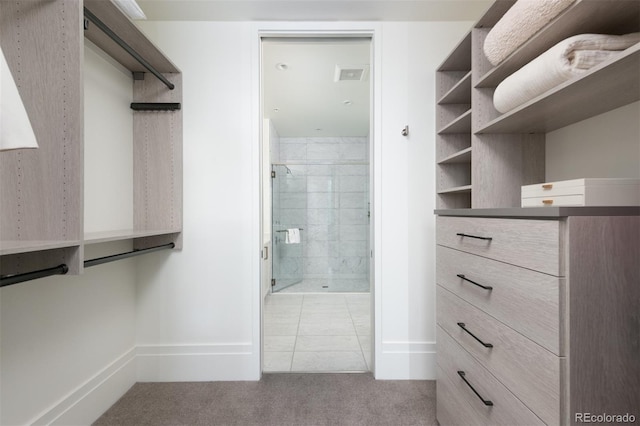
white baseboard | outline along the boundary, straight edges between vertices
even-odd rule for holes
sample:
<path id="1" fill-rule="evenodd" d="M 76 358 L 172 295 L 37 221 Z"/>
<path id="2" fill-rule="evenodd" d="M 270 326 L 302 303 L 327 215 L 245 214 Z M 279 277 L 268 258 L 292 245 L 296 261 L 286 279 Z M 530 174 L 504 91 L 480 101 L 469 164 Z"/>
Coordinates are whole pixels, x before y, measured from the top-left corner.
<path id="1" fill-rule="evenodd" d="M 379 380 L 436 380 L 436 342 L 383 342 L 381 351 L 376 356 L 375 378 Z"/>
<path id="2" fill-rule="evenodd" d="M 137 381 L 142 382 L 197 381 L 249 380 L 260 380 L 260 368 L 259 353 L 251 343 L 246 344 L 190 345 L 138 346 L 137 367 Z"/>
<path id="3" fill-rule="evenodd" d="M 136 383 L 136 349 L 132 348 L 75 390 L 63 398 L 52 407 L 44 412 L 30 423 L 36 425 L 54 424 L 61 425 L 72 425 L 91 424 Z"/>

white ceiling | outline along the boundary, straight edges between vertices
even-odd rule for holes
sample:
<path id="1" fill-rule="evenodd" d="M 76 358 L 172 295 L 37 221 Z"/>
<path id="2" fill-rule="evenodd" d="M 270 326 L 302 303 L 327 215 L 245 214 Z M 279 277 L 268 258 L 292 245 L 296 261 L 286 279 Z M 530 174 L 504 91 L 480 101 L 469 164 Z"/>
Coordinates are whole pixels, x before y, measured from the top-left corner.
<path id="1" fill-rule="evenodd" d="M 370 79 L 367 75 L 362 81 L 334 81 L 336 65 L 343 67 L 369 67 L 370 39 L 279 39 L 263 39 L 263 100 L 264 116 L 271 119 L 280 136 L 285 137 L 334 136 L 367 136 L 369 132 L 369 113 Z M 279 70 L 277 64 L 286 64 L 286 70 Z"/>
<path id="2" fill-rule="evenodd" d="M 365 81 L 347 82 L 334 82 L 335 65 L 358 65 L 369 64 L 370 42 L 361 40 L 328 40 L 304 42 L 280 39 L 263 43 L 264 117 L 272 119 L 280 135 L 284 137 L 309 136 L 366 136 L 369 132 L 369 77 Z M 137 0 L 149 20 L 190 21 L 475 21 L 494 0 L 278 0 Z M 279 63 L 287 63 L 288 71 L 278 71 L 274 66 Z M 346 100 L 351 101 L 351 105 L 343 105 Z"/>
<path id="3" fill-rule="evenodd" d="M 320 0 L 137 0 L 149 20 L 236 21 L 380 21 L 476 21 L 493 0 Z"/>

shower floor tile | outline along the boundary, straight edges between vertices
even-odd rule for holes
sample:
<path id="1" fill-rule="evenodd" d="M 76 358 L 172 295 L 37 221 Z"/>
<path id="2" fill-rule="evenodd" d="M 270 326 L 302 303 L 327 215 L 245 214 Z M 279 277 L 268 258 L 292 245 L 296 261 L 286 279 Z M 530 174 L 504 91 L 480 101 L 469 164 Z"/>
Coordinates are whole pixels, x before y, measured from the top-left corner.
<path id="1" fill-rule="evenodd" d="M 366 279 L 336 279 L 314 278 L 305 278 L 302 282 L 294 284 L 277 291 L 277 293 L 303 293 L 314 292 L 325 293 L 344 292 L 365 293 L 370 291 L 370 282 Z"/>
<path id="2" fill-rule="evenodd" d="M 369 371 L 371 358 L 370 315 L 370 293 L 346 294 L 334 293 L 312 294 L 284 294 L 277 293 L 268 295 L 265 301 L 264 328 L 264 372 L 354 371 Z"/>

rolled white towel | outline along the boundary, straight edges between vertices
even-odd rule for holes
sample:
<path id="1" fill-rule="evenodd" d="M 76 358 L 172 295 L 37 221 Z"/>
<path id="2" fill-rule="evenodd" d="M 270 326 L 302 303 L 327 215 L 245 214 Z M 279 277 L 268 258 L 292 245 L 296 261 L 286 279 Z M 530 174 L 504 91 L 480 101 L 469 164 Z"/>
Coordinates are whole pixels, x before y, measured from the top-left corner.
<path id="1" fill-rule="evenodd" d="M 613 35 L 585 34 L 570 37 L 560 42 L 502 81 L 496 88 L 493 99 L 496 110 L 502 113 L 507 112 L 523 104 L 562 83 L 587 72 L 590 69 L 640 41 L 640 33 L 633 33 L 621 36 Z"/>
<path id="2" fill-rule="evenodd" d="M 484 51 L 487 58 L 494 66 L 499 64 L 508 56 L 576 0 L 518 0 L 503 16 L 488 33 L 484 43 Z"/>

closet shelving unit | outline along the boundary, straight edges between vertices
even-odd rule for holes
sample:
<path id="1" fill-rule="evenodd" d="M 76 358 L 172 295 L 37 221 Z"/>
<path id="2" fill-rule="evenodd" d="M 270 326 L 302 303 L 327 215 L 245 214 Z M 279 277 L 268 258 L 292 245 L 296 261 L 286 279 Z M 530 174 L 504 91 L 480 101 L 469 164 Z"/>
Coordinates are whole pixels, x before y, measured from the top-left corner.
<path id="1" fill-rule="evenodd" d="M 471 203 L 471 162 L 472 158 L 471 135 L 472 118 L 471 103 L 471 86 L 472 82 L 471 61 L 471 34 L 468 34 L 438 69 L 436 77 L 437 97 L 437 136 L 436 140 L 437 152 L 437 208 L 469 208 Z"/>
<path id="2" fill-rule="evenodd" d="M 640 31 L 640 2 L 633 0 L 577 0 L 544 28 L 497 66 L 492 66 L 483 54 L 483 43 L 489 31 L 516 1 L 510 0 L 497 0 L 437 70 L 436 82 L 438 98 L 436 151 L 437 159 L 437 209 L 520 207 L 520 186 L 544 182 L 545 141 L 546 133 L 636 101 L 640 98 L 640 46 L 636 45 L 578 78 L 571 80 L 504 114 L 499 113 L 493 106 L 493 94 L 498 84 L 505 78 L 558 42 L 570 36 L 585 33 L 622 34 Z M 465 126 L 470 121 L 470 130 Z"/>
<path id="3" fill-rule="evenodd" d="M 635 334 L 638 296 L 640 207 L 543 207 L 521 208 L 521 185 L 545 183 L 546 133 L 640 100 L 640 42 L 582 75 L 556 87 L 507 113 L 499 113 L 493 106 L 493 92 L 502 80 L 565 38 L 584 33 L 623 34 L 640 31 L 640 0 L 577 0 L 497 66 L 491 66 L 482 49 L 487 33 L 516 1 L 496 0 L 441 66 L 435 75 L 438 96 L 436 150 L 437 187 L 436 252 L 438 416 L 439 424 L 544 424 L 565 425 L 577 423 L 577 412 L 624 413 L 637 405 L 640 387 L 628 378 L 638 374 Z M 463 103 L 470 98 L 471 129 L 447 134 L 452 122 L 469 113 Z M 454 96 L 469 70 L 472 77 L 468 99 Z M 576 162 L 590 153 L 576 152 Z M 527 330 L 528 325 L 541 326 L 541 330 Z M 466 54 L 470 67 L 461 64 Z"/>
<path id="4" fill-rule="evenodd" d="M 85 264 L 84 245 L 130 239 L 135 251 L 162 245 L 181 248 L 182 214 L 182 111 L 174 106 L 182 101 L 181 72 L 112 2 L 97 0 L 22 0 L 0 3 L 0 32 L 3 49 L 39 143 L 39 148 L 0 152 L 0 268 L 2 276 L 21 274 L 65 264 L 71 274 L 81 274 Z M 83 195 L 83 53 L 85 37 L 132 72 L 133 102 L 153 105 L 172 104 L 171 108 L 161 108 L 155 111 L 137 110 L 133 113 L 133 230 L 109 230 L 85 235 L 83 227 L 84 204 Z M 84 18 L 89 15 L 96 18 L 142 58 L 144 66 L 95 23 Z M 151 74 L 149 68 L 156 70 L 157 77 Z"/>

